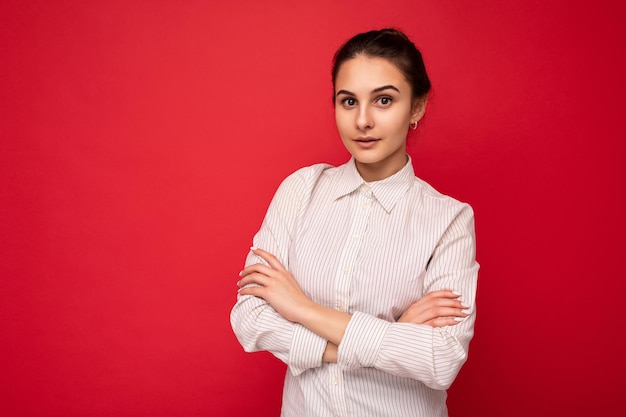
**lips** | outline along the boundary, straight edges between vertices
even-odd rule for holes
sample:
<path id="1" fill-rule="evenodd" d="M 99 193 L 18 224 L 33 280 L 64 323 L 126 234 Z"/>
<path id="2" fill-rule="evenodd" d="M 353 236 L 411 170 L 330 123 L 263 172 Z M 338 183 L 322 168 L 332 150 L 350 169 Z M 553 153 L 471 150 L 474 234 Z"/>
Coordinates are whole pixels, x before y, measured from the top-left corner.
<path id="1" fill-rule="evenodd" d="M 369 148 L 373 147 L 380 140 L 379 138 L 371 137 L 360 137 L 353 140 L 362 148 L 368 149 Z"/>

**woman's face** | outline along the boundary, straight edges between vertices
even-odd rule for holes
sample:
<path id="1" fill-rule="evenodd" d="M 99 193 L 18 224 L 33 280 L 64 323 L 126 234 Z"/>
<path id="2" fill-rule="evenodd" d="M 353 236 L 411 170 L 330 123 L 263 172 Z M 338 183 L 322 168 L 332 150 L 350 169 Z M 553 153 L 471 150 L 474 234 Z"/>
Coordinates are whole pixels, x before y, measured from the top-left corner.
<path id="1" fill-rule="evenodd" d="M 357 167 L 365 181 L 374 181 L 384 179 L 402 169 L 406 163 L 406 139 L 410 123 L 417 121 L 423 116 L 427 99 L 412 99 L 411 86 L 397 67 L 387 59 L 358 56 L 343 63 L 340 68 L 335 81 L 335 112 L 337 127 L 342 140 L 347 149 L 355 159 Z"/>

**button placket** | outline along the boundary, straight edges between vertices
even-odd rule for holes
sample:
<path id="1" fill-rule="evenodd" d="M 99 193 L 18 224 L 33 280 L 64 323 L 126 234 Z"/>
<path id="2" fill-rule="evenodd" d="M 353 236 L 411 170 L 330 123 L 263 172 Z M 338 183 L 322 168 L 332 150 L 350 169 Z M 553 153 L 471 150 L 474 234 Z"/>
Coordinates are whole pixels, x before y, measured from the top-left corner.
<path id="1" fill-rule="evenodd" d="M 336 277 L 335 298 L 335 308 L 341 312 L 350 312 L 350 304 L 349 295 L 351 283 L 354 272 L 354 267 L 361 248 L 362 242 L 366 231 L 372 205 L 372 197 L 371 188 L 365 184 L 360 188 L 351 205 L 351 221 L 349 233 L 346 237 L 345 244 L 342 251 Z M 335 413 L 339 416 L 347 415 L 347 404 L 344 389 L 342 369 L 338 364 L 329 364 L 328 371 L 329 380 L 332 385 L 332 402 Z"/>
<path id="2" fill-rule="evenodd" d="M 347 416 L 347 405 L 345 396 L 342 372 L 338 364 L 329 364 L 328 369 L 328 376 L 333 388 L 331 391 L 331 406 L 335 416 Z"/>
<path id="3" fill-rule="evenodd" d="M 341 258 L 340 269 L 336 283 L 336 309 L 343 312 L 348 311 L 349 301 L 349 292 L 354 265 L 361 248 L 362 238 L 366 230 L 370 212 L 372 196 L 371 189 L 368 185 L 363 185 L 358 193 L 357 200 L 352 206 L 352 221 L 348 239 L 344 247 Z"/>

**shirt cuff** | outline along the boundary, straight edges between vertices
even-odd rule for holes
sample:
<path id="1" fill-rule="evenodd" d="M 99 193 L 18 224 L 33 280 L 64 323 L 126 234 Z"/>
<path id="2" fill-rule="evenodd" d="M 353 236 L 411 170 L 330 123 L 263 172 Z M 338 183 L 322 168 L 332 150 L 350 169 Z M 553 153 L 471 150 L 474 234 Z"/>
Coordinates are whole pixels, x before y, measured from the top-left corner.
<path id="1" fill-rule="evenodd" d="M 295 324 L 291 344 L 289 362 L 289 369 L 294 376 L 299 375 L 308 369 L 320 367 L 322 364 L 322 359 L 327 343 L 325 339 L 312 332 L 300 324 Z"/>
<path id="2" fill-rule="evenodd" d="M 338 357 L 337 361 L 342 370 L 352 370 L 364 367 L 373 367 L 385 335 L 391 323 L 367 314 L 355 311 L 350 320 L 338 349 Z"/>

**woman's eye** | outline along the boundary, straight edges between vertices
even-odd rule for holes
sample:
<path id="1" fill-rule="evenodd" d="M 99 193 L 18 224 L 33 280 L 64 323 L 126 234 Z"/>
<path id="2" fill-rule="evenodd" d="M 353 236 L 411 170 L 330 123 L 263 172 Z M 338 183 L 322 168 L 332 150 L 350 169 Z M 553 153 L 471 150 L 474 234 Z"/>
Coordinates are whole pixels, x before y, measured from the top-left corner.
<path id="1" fill-rule="evenodd" d="M 380 105 L 384 106 L 388 106 L 391 104 L 392 100 L 392 98 L 390 97 L 381 97 L 377 100 Z"/>
<path id="2" fill-rule="evenodd" d="M 344 98 L 346 99 L 342 100 L 343 105 L 347 107 L 352 107 L 356 105 L 356 101 L 354 98 L 350 98 L 350 97 L 348 98 Z"/>

